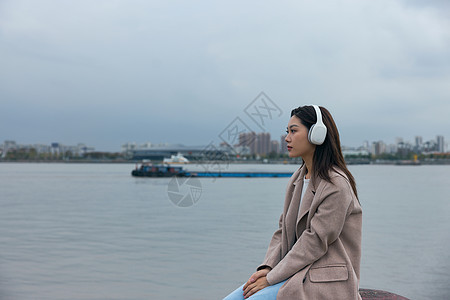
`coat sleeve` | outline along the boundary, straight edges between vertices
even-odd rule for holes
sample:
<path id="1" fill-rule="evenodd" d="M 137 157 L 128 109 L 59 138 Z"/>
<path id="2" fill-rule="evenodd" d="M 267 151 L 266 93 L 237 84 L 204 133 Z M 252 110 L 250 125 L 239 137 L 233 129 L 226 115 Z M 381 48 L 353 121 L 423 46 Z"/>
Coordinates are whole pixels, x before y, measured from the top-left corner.
<path id="1" fill-rule="evenodd" d="M 257 270 L 260 270 L 264 268 L 269 267 L 272 269 L 280 262 L 281 258 L 281 238 L 282 230 L 283 214 L 281 214 L 279 221 L 279 227 L 278 229 L 273 235 L 267 251 L 266 254 L 265 258 L 263 262 L 260 266 L 258 266 Z"/>
<path id="2" fill-rule="evenodd" d="M 272 285 L 282 281 L 290 277 L 305 267 L 313 263 L 327 253 L 328 247 L 331 244 L 337 239 L 342 231 L 346 219 L 351 210 L 352 198 L 352 192 L 349 185 L 339 180 L 339 184 L 326 183 L 325 187 L 317 192 L 318 202 L 312 201 L 319 205 L 311 205 L 312 210 L 316 207 L 315 211 L 309 211 L 314 214 L 311 218 L 310 225 L 300 236 L 292 248 L 286 255 L 267 275 L 267 281 Z"/>

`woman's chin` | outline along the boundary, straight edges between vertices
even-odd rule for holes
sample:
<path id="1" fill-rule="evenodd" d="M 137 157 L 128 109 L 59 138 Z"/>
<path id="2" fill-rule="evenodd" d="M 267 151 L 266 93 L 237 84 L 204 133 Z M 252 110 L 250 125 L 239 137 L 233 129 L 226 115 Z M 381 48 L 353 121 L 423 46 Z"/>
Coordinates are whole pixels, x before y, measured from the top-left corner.
<path id="1" fill-rule="evenodd" d="M 297 155 L 291 151 L 291 152 L 288 153 L 288 154 L 290 158 L 295 158 L 300 156 L 298 155 Z"/>

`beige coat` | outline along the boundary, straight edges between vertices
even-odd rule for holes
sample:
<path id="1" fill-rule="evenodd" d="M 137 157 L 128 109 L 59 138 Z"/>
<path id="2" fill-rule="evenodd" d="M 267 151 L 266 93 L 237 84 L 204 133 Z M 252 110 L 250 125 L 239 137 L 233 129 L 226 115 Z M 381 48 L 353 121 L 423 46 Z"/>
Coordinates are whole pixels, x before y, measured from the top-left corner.
<path id="1" fill-rule="evenodd" d="M 301 204 L 300 200 L 305 172 L 304 167 L 296 171 L 292 176 L 288 184 L 283 212 L 280 218 L 278 230 L 274 233 L 266 254 L 263 264 L 259 266 L 258 270 L 269 265 L 272 269 L 267 275 L 267 281 L 272 285 L 282 281 L 288 279 L 279 290 L 277 300 L 293 300 L 297 299 L 316 300 L 330 299 L 337 300 L 345 300 L 362 299 L 358 293 L 360 273 L 361 243 L 362 212 L 361 207 L 348 181 L 343 172 L 331 171 L 330 175 L 332 183 L 327 182 L 319 178 L 311 179 Z"/>

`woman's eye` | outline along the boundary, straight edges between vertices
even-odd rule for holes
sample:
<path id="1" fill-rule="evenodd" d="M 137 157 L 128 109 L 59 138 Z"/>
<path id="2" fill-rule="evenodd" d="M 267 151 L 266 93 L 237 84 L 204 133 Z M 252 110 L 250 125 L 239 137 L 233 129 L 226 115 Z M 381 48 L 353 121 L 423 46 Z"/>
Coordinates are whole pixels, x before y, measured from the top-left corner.
<path id="1" fill-rule="evenodd" d="M 287 129 L 286 131 L 287 135 L 289 132 Z"/>

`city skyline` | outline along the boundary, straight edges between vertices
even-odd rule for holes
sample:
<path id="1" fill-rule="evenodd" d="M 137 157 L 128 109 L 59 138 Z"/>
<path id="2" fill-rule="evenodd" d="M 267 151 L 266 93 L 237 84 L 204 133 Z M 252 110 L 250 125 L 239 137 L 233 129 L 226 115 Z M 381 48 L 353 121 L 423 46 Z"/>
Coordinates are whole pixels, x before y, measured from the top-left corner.
<path id="1" fill-rule="evenodd" d="M 438 135 L 431 139 L 416 135 L 413 141 L 406 140 L 402 137 L 398 137 L 391 142 L 380 139 L 372 141 L 364 140 L 360 145 L 350 146 L 341 144 L 342 150 L 357 150 L 366 149 L 372 153 L 376 153 L 380 150 L 373 150 L 374 147 L 386 149 L 383 152 L 391 153 L 397 151 L 396 147 L 400 144 L 416 149 L 423 150 L 424 145 L 429 145 L 426 147 L 438 147 L 437 152 L 449 152 L 448 141 L 444 136 Z M 242 146 L 248 146 L 250 153 L 246 154 L 258 154 L 265 155 L 271 152 L 283 153 L 287 153 L 284 140 L 285 134 L 279 136 L 278 140 L 267 132 L 252 132 L 241 135 L 238 143 L 231 146 L 235 147 Z M 6 144 L 12 144 L 16 147 L 37 148 L 38 152 L 51 152 L 60 147 L 74 153 L 81 153 L 89 151 L 99 151 L 95 145 L 88 146 L 81 142 L 76 145 L 71 145 L 58 142 L 54 142 L 47 144 L 38 142 L 22 143 L 15 140 L 5 140 L 0 145 L 0 150 L 4 149 Z M 124 143 L 118 147 L 116 151 L 103 151 L 106 152 L 124 152 L 124 147 L 132 147 L 137 149 L 156 148 L 160 147 L 162 148 L 177 145 L 184 147 L 206 148 L 210 144 L 219 146 L 230 146 L 223 142 L 215 144 L 211 142 L 197 145 L 193 145 L 178 143 L 157 142 L 157 143 L 148 141 L 139 143 L 134 141 Z M 243 152 L 241 148 L 238 152 Z M 248 135 L 253 136 L 249 139 Z"/>

